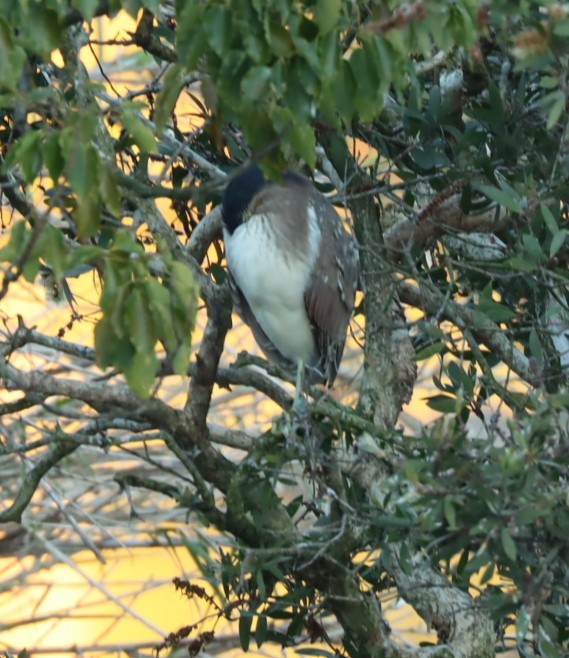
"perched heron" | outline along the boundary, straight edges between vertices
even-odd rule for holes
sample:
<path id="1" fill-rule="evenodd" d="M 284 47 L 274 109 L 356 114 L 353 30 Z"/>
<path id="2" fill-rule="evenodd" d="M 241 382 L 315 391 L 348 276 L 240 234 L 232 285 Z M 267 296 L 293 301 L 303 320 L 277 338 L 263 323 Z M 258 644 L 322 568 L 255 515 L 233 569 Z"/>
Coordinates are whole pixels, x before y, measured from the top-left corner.
<path id="1" fill-rule="evenodd" d="M 305 367 L 310 382 L 332 385 L 335 380 L 344 348 L 348 326 L 353 310 L 359 272 L 359 259 L 355 240 L 344 228 L 342 221 L 332 205 L 303 175 L 291 172 L 284 173 L 280 184 L 267 180 L 258 166 L 252 166 L 230 182 L 224 193 L 222 208 L 226 256 L 234 305 L 238 314 L 250 328 L 258 344 L 269 359 L 288 368 L 297 368 L 297 393 L 300 388 Z"/>

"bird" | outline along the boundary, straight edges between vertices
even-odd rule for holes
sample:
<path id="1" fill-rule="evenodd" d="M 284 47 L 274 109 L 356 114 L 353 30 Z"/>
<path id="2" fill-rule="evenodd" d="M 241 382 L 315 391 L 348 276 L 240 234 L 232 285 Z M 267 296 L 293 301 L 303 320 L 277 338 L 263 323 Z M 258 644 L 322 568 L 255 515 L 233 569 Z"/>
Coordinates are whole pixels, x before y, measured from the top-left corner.
<path id="1" fill-rule="evenodd" d="M 298 393 L 305 375 L 310 383 L 332 386 L 338 371 L 354 306 L 359 277 L 359 253 L 355 239 L 347 230 L 331 202 L 302 174 L 287 170 L 278 182 L 267 179 L 259 165 L 252 165 L 237 173 L 224 190 L 222 202 L 223 232 L 230 290 L 236 312 L 249 327 L 256 341 L 268 359 L 291 371 L 296 368 Z"/>

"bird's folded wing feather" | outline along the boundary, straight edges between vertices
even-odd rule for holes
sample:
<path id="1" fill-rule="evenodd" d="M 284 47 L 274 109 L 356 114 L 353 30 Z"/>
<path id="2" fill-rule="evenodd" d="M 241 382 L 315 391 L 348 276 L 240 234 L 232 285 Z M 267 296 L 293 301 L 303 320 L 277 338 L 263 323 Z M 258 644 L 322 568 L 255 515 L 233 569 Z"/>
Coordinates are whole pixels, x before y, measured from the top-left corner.
<path id="1" fill-rule="evenodd" d="M 316 192 L 312 198 L 320 228 L 321 239 L 318 257 L 312 272 L 309 284 L 305 294 L 305 302 L 307 311 L 322 358 L 321 369 L 326 381 L 332 382 L 336 375 L 345 345 L 346 334 L 354 304 L 359 274 L 359 259 L 355 240 L 343 227 L 341 219 L 327 199 Z"/>

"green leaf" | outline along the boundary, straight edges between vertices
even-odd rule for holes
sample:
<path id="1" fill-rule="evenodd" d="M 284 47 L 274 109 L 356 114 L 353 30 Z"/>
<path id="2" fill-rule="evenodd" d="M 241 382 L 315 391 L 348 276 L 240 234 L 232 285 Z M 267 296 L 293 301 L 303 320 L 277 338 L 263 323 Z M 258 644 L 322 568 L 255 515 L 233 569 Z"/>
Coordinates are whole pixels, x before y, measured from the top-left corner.
<path id="1" fill-rule="evenodd" d="M 522 606 L 518 611 L 516 619 L 516 642 L 518 646 L 523 645 L 528 632 L 531 620 L 531 617 L 526 607 Z"/>
<path id="2" fill-rule="evenodd" d="M 448 350 L 446 343 L 442 342 L 436 342 L 420 350 L 415 356 L 415 360 L 419 361 L 427 359 L 434 355 L 443 353 Z"/>
<path id="3" fill-rule="evenodd" d="M 208 42 L 213 50 L 218 56 L 222 57 L 227 50 L 228 40 L 231 23 L 231 18 L 229 12 L 225 7 L 217 6 L 210 6 L 207 11 L 205 20 L 201 28 L 207 37 Z"/>
<path id="4" fill-rule="evenodd" d="M 569 37 L 569 19 L 565 18 L 557 19 L 553 22 L 553 32 L 556 36 L 565 37 Z"/>
<path id="5" fill-rule="evenodd" d="M 539 627 L 538 633 L 540 654 L 543 658 L 561 658 L 564 654 L 561 653 L 553 640 L 550 634 L 544 627 L 544 623 L 542 622 Z"/>
<path id="6" fill-rule="evenodd" d="M 95 340 L 96 362 L 99 367 L 103 369 L 110 366 L 115 366 L 121 369 L 127 366 L 134 356 L 135 352 L 133 347 L 128 338 L 117 335 L 108 317 L 104 316 L 96 325 L 94 334 Z"/>
<path id="7" fill-rule="evenodd" d="M 38 258 L 30 255 L 24 264 L 22 268 L 22 274 L 25 280 L 31 283 L 34 282 L 38 274 L 40 267 L 40 262 Z"/>
<path id="8" fill-rule="evenodd" d="M 141 256 L 144 255 L 144 249 L 137 241 L 132 238 L 131 234 L 127 229 L 117 230 L 113 238 L 111 248 L 113 252 L 125 252 L 130 259 L 130 254 L 135 253 Z"/>
<path id="9" fill-rule="evenodd" d="M 295 119 L 289 123 L 294 126 L 297 121 L 304 122 L 309 121 L 311 114 L 311 108 L 313 105 L 313 95 L 318 84 L 318 78 L 307 65 L 299 59 L 295 59 L 287 68 L 285 75 L 285 84 L 286 88 L 285 99 L 285 104 L 287 109 Z"/>
<path id="10" fill-rule="evenodd" d="M 0 249 L 0 262 L 14 262 L 20 255 L 24 247 L 30 232 L 25 221 L 19 220 L 14 223 L 9 235 L 9 243 Z"/>
<path id="11" fill-rule="evenodd" d="M 406 575 L 410 576 L 413 572 L 413 567 L 411 555 L 408 544 L 406 543 L 402 543 L 400 548 L 399 557 L 399 565 Z"/>
<path id="12" fill-rule="evenodd" d="M 267 617 L 264 615 L 257 615 L 257 620 L 255 632 L 255 641 L 259 649 L 263 643 L 264 643 L 267 637 L 268 632 L 268 628 Z"/>
<path id="13" fill-rule="evenodd" d="M 493 299 L 481 298 L 478 305 L 478 310 L 482 312 L 495 322 L 506 322 L 516 317 L 516 312 L 505 305 L 494 301 Z"/>
<path id="14" fill-rule="evenodd" d="M 500 537 L 502 546 L 505 553 L 510 560 L 515 561 L 517 558 L 517 548 L 515 543 L 507 529 L 508 528 L 502 528 L 500 532 Z"/>
<path id="15" fill-rule="evenodd" d="M 20 46 L 15 44 L 10 29 L 2 19 L 0 19 L 0 88 L 14 91 L 17 87 L 21 74 L 23 65 L 26 60 L 26 53 Z"/>
<path id="16" fill-rule="evenodd" d="M 156 14 L 160 9 L 161 4 L 161 0 L 140 0 L 142 4 L 143 7 L 149 9 L 152 13 Z"/>
<path id="17" fill-rule="evenodd" d="M 48 59 L 52 51 L 61 45 L 62 29 L 57 12 L 47 7 L 45 2 L 34 2 L 28 6 L 20 26 L 21 28 L 19 36 L 23 45 L 32 51 Z"/>
<path id="18" fill-rule="evenodd" d="M 529 262 L 527 259 L 520 255 L 507 259 L 504 264 L 509 267 L 512 271 L 529 272 L 535 269 L 535 261 Z"/>
<path id="19" fill-rule="evenodd" d="M 477 32 L 474 19 L 475 14 L 469 13 L 463 3 L 458 2 L 453 5 L 457 12 L 457 19 L 459 15 L 461 19 L 457 22 L 461 25 L 456 35 L 457 42 L 465 46 L 474 43 L 477 37 Z"/>
<path id="20" fill-rule="evenodd" d="M 123 108 L 121 115 L 123 125 L 128 132 L 132 137 L 139 148 L 141 152 L 154 153 L 158 152 L 158 148 L 156 142 L 154 134 L 150 128 L 129 109 Z"/>
<path id="21" fill-rule="evenodd" d="M 86 245 L 72 250 L 66 254 L 64 263 L 62 264 L 63 270 L 66 276 L 74 276 L 74 271 L 78 269 L 83 269 L 82 266 L 92 263 L 103 256 L 104 250 L 99 247 L 92 245 Z"/>
<path id="22" fill-rule="evenodd" d="M 80 11 L 85 21 L 89 22 L 93 17 L 98 6 L 99 6 L 100 2 L 99 0 L 73 0 L 72 5 L 74 7 Z"/>
<path id="23" fill-rule="evenodd" d="M 94 234 L 99 229 L 102 209 L 101 200 L 95 187 L 93 192 L 89 194 L 77 197 L 77 206 L 73 214 L 73 218 L 78 228 L 78 235 L 81 237 L 88 237 Z"/>
<path id="24" fill-rule="evenodd" d="M 549 255 L 552 259 L 564 245 L 567 238 L 568 232 L 566 229 L 561 229 L 554 235 L 551 242 Z"/>
<path id="25" fill-rule="evenodd" d="M 316 72 L 322 83 L 331 83 L 336 76 L 339 65 L 339 56 L 340 48 L 335 33 L 331 33 L 319 40 L 318 46 L 319 50 L 319 55 L 320 67 Z"/>
<path id="26" fill-rule="evenodd" d="M 318 27 L 321 34 L 324 35 L 333 30 L 337 27 L 342 11 L 344 4 L 343 0 L 318 0 L 317 4 L 314 11 L 314 20 Z"/>
<path id="27" fill-rule="evenodd" d="M 432 147 L 417 147 L 411 151 L 411 156 L 416 163 L 423 169 L 428 170 L 437 167 L 445 167 L 451 164 L 447 155 L 437 147 Z"/>
<path id="28" fill-rule="evenodd" d="M 561 94 L 560 96 L 550 108 L 548 114 L 546 127 L 549 131 L 556 125 L 561 117 L 565 113 L 566 100 L 565 95 Z"/>
<path id="29" fill-rule="evenodd" d="M 501 123 L 505 120 L 505 115 L 502 97 L 498 85 L 491 80 L 488 87 L 490 111 L 491 111 L 493 118 L 493 123 Z"/>
<path id="30" fill-rule="evenodd" d="M 63 275 L 63 266 L 67 255 L 67 251 L 64 245 L 63 235 L 61 231 L 53 226 L 49 224 L 45 226 L 43 233 L 42 257 L 50 266 L 55 276 L 58 281 Z"/>
<path id="31" fill-rule="evenodd" d="M 420 481 L 419 473 L 417 472 L 415 460 L 408 460 L 403 461 L 402 469 L 405 476 L 407 480 L 416 485 L 419 485 Z"/>
<path id="32" fill-rule="evenodd" d="M 104 204 L 108 211 L 115 217 L 120 217 L 122 210 L 121 196 L 119 190 L 115 177 L 115 172 L 114 167 L 108 166 L 103 166 L 100 170 L 100 193 Z"/>
<path id="33" fill-rule="evenodd" d="M 296 153 L 305 160 L 309 167 L 314 168 L 316 161 L 316 141 L 313 129 L 310 124 L 304 123 L 296 123 L 291 129 L 289 135 L 290 142 Z"/>
<path id="34" fill-rule="evenodd" d="M 247 652 L 249 647 L 250 641 L 251 628 L 253 616 L 250 612 L 244 611 L 242 609 L 239 621 L 239 634 L 240 644 L 243 651 Z"/>
<path id="35" fill-rule="evenodd" d="M 42 163 L 40 145 L 41 133 L 37 131 L 30 131 L 20 138 L 14 148 L 15 157 L 21 166 L 26 182 L 31 183 L 35 180 Z"/>
<path id="36" fill-rule="evenodd" d="M 196 2 L 184 2 L 177 16 L 178 28 L 176 32 L 176 42 L 180 63 L 185 65 L 188 70 L 193 70 L 201 57 L 207 52 L 207 31 L 198 28 L 203 24 L 206 7 Z"/>
<path id="37" fill-rule="evenodd" d="M 545 89 L 556 89 L 559 85 L 559 79 L 548 75 L 544 75 L 540 81 L 540 86 Z"/>
<path id="38" fill-rule="evenodd" d="M 495 571 L 495 562 L 490 562 L 486 567 L 480 578 L 480 585 L 488 584 L 494 575 Z"/>
<path id="39" fill-rule="evenodd" d="M 534 325 L 530 328 L 529 341 L 529 347 L 532 355 L 536 360 L 539 365 L 544 365 L 544 355 L 541 343 L 538 335 Z"/>
<path id="40" fill-rule="evenodd" d="M 156 331 L 152 315 L 146 298 L 144 294 L 144 289 L 141 284 L 135 284 L 132 289 L 126 300 L 125 307 L 125 319 L 129 334 L 130 339 L 137 352 L 154 352 L 156 341 Z"/>
<path id="41" fill-rule="evenodd" d="M 522 235 L 522 246 L 524 255 L 529 262 L 536 264 L 545 260 L 546 258 L 543 248 L 539 240 L 533 235 L 527 233 Z"/>
<path id="42" fill-rule="evenodd" d="M 154 383 L 159 362 L 154 352 L 144 352 L 136 351 L 129 363 L 125 365 L 123 370 L 130 388 L 140 397 L 144 399 L 149 397 L 151 387 Z"/>
<path id="43" fill-rule="evenodd" d="M 119 9 L 123 9 L 127 12 L 134 18 L 136 17 L 141 8 L 148 8 L 152 13 L 156 13 L 159 9 L 159 4 L 158 0 L 120 0 L 117 2 Z"/>
<path id="44" fill-rule="evenodd" d="M 275 21 L 269 21 L 265 28 L 265 33 L 266 39 L 273 52 L 276 57 L 290 57 L 294 52 L 295 48 L 292 36 L 289 30 L 282 24 Z"/>
<path id="45" fill-rule="evenodd" d="M 57 182 L 63 170 L 65 163 L 59 139 L 59 133 L 55 132 L 50 132 L 40 144 L 42 158 L 55 184 Z"/>
<path id="46" fill-rule="evenodd" d="M 561 393 L 556 393 L 552 394 L 548 397 L 548 401 L 551 406 L 556 409 L 565 409 L 569 407 L 569 392 L 563 392 Z"/>
<path id="47" fill-rule="evenodd" d="M 62 147 L 65 160 L 65 170 L 69 183 L 78 196 L 92 196 L 93 190 L 98 188 L 100 163 L 98 154 L 94 146 L 83 139 L 83 135 L 79 135 L 74 131 L 72 131 L 62 136 Z"/>
<path id="48" fill-rule="evenodd" d="M 541 204 L 540 209 L 546 225 L 548 229 L 552 236 L 556 235 L 558 233 L 559 229 L 558 223 L 550 209 L 544 204 Z"/>
<path id="49" fill-rule="evenodd" d="M 307 70 L 314 74 L 319 72 L 321 64 L 318 55 L 318 41 L 308 40 L 297 35 L 293 37 L 293 42 L 299 55 L 301 55 L 301 58 L 293 58 L 288 64 L 289 66 L 297 62 L 300 64 L 300 70 Z"/>
<path id="50" fill-rule="evenodd" d="M 404 518 L 397 516 L 385 514 L 375 514 L 373 518 L 373 525 L 377 528 L 395 529 L 400 528 L 411 528 L 416 524 L 412 519 Z"/>
<path id="51" fill-rule="evenodd" d="M 184 67 L 178 64 L 170 65 L 163 79 L 162 88 L 157 96 L 155 105 L 154 116 L 154 122 L 159 130 L 163 130 L 173 111 L 181 91 L 184 85 L 184 77 L 185 71 Z"/>
<path id="52" fill-rule="evenodd" d="M 180 313 L 182 318 L 187 322 L 187 326 L 193 327 L 193 319 L 197 310 L 197 305 L 198 287 L 195 281 L 195 277 L 188 266 L 178 261 L 173 261 L 171 269 L 170 287 L 173 293 L 173 301 L 175 309 Z"/>
<path id="53" fill-rule="evenodd" d="M 523 209 L 521 205 L 521 199 L 517 194 L 515 197 L 501 189 L 491 186 L 481 185 L 479 189 L 490 199 L 503 206 L 509 210 L 516 213 L 522 213 Z"/>
<path id="54" fill-rule="evenodd" d="M 124 273 L 126 268 L 108 258 L 105 266 L 103 288 L 100 300 L 101 309 L 108 318 L 115 308 L 117 303 L 117 299 L 120 292 L 130 280 L 130 273 L 126 271 L 126 277 Z M 118 334 L 119 328 L 116 329 Z"/>
<path id="55" fill-rule="evenodd" d="M 241 82 L 241 90 L 245 99 L 251 102 L 261 101 L 268 90 L 272 72 L 268 66 L 255 66 L 250 69 L 243 78 Z"/>
<path id="56" fill-rule="evenodd" d="M 178 345 L 172 359 L 172 367 L 175 374 L 182 376 L 187 375 L 188 368 L 188 364 L 190 360 L 191 348 L 191 334 L 188 332 L 187 336 L 182 339 Z"/>
<path id="57" fill-rule="evenodd" d="M 456 510 L 452 500 L 451 496 L 445 496 L 443 504 L 443 508 L 445 517 L 450 529 L 452 530 L 456 529 Z"/>
<path id="58" fill-rule="evenodd" d="M 467 374 L 467 373 L 460 364 L 454 361 L 451 361 L 448 366 L 448 373 L 453 382 L 456 386 L 460 387 L 465 391 L 467 395 L 472 396 L 474 393 L 475 376 Z"/>
<path id="59" fill-rule="evenodd" d="M 457 410 L 457 397 L 439 394 L 426 398 L 426 404 L 431 408 L 442 413 L 455 413 Z"/>
<path id="60" fill-rule="evenodd" d="M 176 335 L 174 328 L 174 323 L 172 317 L 172 306 L 171 293 L 166 287 L 162 285 L 154 278 L 150 278 L 145 283 L 149 307 L 153 317 L 158 337 L 164 345 L 168 352 L 173 352 L 178 346 L 179 339 Z"/>

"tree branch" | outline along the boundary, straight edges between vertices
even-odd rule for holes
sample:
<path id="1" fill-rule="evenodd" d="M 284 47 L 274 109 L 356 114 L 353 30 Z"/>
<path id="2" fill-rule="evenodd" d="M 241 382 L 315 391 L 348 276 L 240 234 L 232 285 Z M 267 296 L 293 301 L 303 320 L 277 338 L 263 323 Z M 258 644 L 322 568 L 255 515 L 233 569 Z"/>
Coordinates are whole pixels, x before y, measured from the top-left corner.
<path id="1" fill-rule="evenodd" d="M 131 33 L 135 44 L 148 52 L 165 61 L 173 63 L 179 61 L 175 50 L 165 44 L 159 39 L 152 34 L 154 15 L 148 9 L 144 9 L 141 17 L 134 33 Z"/>
<path id="2" fill-rule="evenodd" d="M 23 514 L 31 500 L 43 476 L 54 466 L 65 457 L 77 449 L 80 444 L 67 440 L 58 442 L 43 456 L 37 461 L 35 465 L 26 475 L 12 504 L 6 509 L 0 512 L 0 523 L 5 523 L 11 521 L 20 522 Z"/>
<path id="3" fill-rule="evenodd" d="M 205 215 L 193 230 L 186 247 L 187 250 L 197 262 L 201 264 L 207 253 L 209 247 L 216 238 L 221 235 L 222 227 L 221 205 L 217 205 L 212 211 Z"/>
<path id="4" fill-rule="evenodd" d="M 126 387 L 77 381 L 49 375 L 40 371 L 22 372 L 11 365 L 4 359 L 0 359 L 0 376 L 9 384 L 27 392 L 43 393 L 47 396 L 62 396 L 75 400 L 81 400 L 99 411 L 113 409 L 115 413 L 137 420 L 148 420 L 155 426 L 170 431 L 181 446 L 188 450 L 199 448 L 194 460 L 204 476 L 222 491 L 226 491 L 236 466 L 211 447 L 206 435 L 197 433 L 196 428 L 186 413 L 177 410 L 157 399 L 142 401 Z"/>
<path id="5" fill-rule="evenodd" d="M 435 285 L 425 280 L 421 280 L 418 286 L 405 282 L 400 282 L 399 289 L 402 301 L 418 308 L 425 310 L 429 315 L 446 319 L 454 323 L 461 330 L 468 329 L 498 357 L 525 381 L 538 388 L 542 383 L 542 374 L 537 363 L 533 363 L 514 345 L 510 342 L 500 327 L 481 312 L 456 303 L 446 298 Z"/>
<path id="6" fill-rule="evenodd" d="M 451 585 L 443 575 L 433 570 L 428 563 L 420 560 L 413 564 L 412 573 L 408 574 L 401 566 L 397 548 L 394 547 L 393 571 L 400 593 L 416 610 L 429 625 L 436 629 L 440 642 L 451 651 L 451 655 L 460 658 L 474 657 L 483 658 L 494 658 L 495 635 L 492 621 L 480 608 L 470 595 Z"/>
<path id="7" fill-rule="evenodd" d="M 465 214 L 460 207 L 461 195 L 455 194 L 440 204 L 435 206 L 420 220 L 404 218 L 383 232 L 383 238 L 390 259 L 397 260 L 413 251 L 420 249 L 431 240 L 441 236 L 447 231 L 471 233 L 478 231 L 496 231 L 506 226 L 511 220 L 511 216 L 508 212 L 500 214 L 498 208 L 494 206 L 478 213 Z"/>

